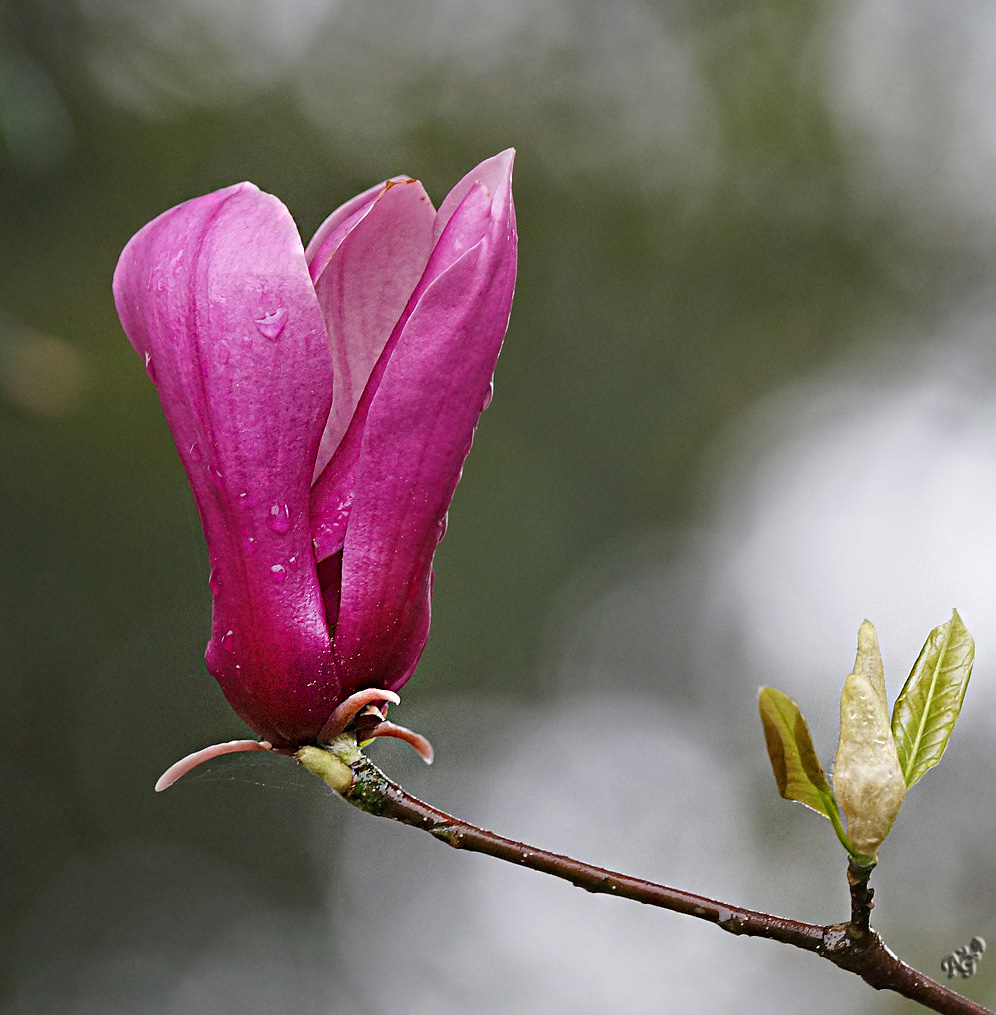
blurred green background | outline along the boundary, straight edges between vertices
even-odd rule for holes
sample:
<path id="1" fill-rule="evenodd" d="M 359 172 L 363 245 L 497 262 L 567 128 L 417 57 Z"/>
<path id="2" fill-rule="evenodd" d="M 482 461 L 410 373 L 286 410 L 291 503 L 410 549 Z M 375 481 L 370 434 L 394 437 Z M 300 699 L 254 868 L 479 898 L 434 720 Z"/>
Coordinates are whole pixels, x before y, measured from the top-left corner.
<path id="1" fill-rule="evenodd" d="M 246 734 L 202 665 L 211 605 L 201 528 L 154 392 L 115 317 L 109 282 L 120 248 L 147 220 L 180 201 L 246 178 L 283 199 L 307 238 L 333 207 L 381 179 L 403 172 L 420 178 L 437 201 L 477 161 L 515 146 L 520 277 L 493 405 L 484 417 L 440 547 L 430 644 L 398 714 L 436 742 L 439 762 L 425 774 L 391 744 L 374 753 L 432 801 L 497 825 L 489 788 L 517 785 L 511 832 L 557 847 L 557 821 L 612 822 L 585 858 L 605 863 L 637 813 L 657 815 L 640 873 L 705 891 L 706 872 L 668 867 L 669 834 L 704 812 L 689 853 L 755 857 L 754 881 L 725 884 L 733 899 L 828 923 L 844 917 L 843 868 L 829 829 L 775 797 L 753 700 L 759 682 L 775 682 L 801 701 L 825 755 L 836 741 L 835 704 L 861 618 L 880 619 L 893 696 L 928 629 L 957 604 L 981 643 L 976 686 L 991 674 L 991 501 L 996 486 L 991 345 L 996 114 L 990 109 L 996 14 L 977 4 L 752 0 L 745 3 L 425 0 L 9 0 L 0 6 L 0 651 L 3 707 L 0 992 L 12 1012 L 449 1010 L 587 1012 L 634 982 L 620 938 L 585 941 L 605 965 L 584 996 L 571 996 L 556 917 L 527 971 L 507 949 L 542 918 L 525 915 L 466 955 L 446 936 L 386 994 L 400 919 L 401 952 L 418 951 L 420 921 L 447 927 L 465 858 L 362 824 L 285 763 L 235 758 L 157 798 L 154 778 L 187 750 Z M 977 686 L 978 719 L 917 804 L 899 818 L 922 822 L 894 846 L 895 881 L 882 869 L 881 913 L 893 884 L 895 946 L 939 977 L 942 956 L 993 927 L 992 726 Z M 741 1011 L 800 1000 L 815 1011 L 907 1011 L 789 955 L 754 982 L 755 944 L 733 941 L 721 974 L 704 972 L 729 942 L 707 927 L 700 950 L 677 950 L 692 932 L 675 917 L 640 914 L 640 941 L 668 929 L 626 1010 L 728 1009 L 709 981 L 726 982 Z M 668 733 L 660 716 L 684 716 L 673 736 L 695 735 L 715 767 L 689 803 L 661 797 L 674 777 L 652 769 L 627 811 L 600 819 L 594 800 L 619 796 L 604 769 L 649 764 Z M 264 927 L 256 944 L 232 945 L 225 979 L 208 960 L 233 928 Z M 432 883 L 426 863 L 441 869 L 420 917 L 403 917 L 409 885 Z M 356 871 L 354 860 L 380 848 L 396 894 L 379 901 L 385 870 Z M 746 817 L 712 818 L 711 795 L 735 791 Z M 964 989 L 992 1004 L 996 982 L 986 962 Z M 344 912 L 369 950 L 350 951 L 333 932 Z M 489 921 L 488 893 L 478 885 L 461 913 Z M 483 1000 L 474 969 L 507 964 Z M 862 539 L 839 536 L 844 511 Z M 517 891 L 541 890 L 513 871 Z M 923 403 L 915 426 L 901 413 Z"/>

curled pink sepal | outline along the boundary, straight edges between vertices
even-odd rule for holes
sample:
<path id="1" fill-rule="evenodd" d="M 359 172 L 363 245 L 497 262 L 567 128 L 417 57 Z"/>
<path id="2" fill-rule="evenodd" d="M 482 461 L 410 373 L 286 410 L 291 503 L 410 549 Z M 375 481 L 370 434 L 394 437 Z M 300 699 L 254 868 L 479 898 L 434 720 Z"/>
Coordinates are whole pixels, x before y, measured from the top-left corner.
<path id="1" fill-rule="evenodd" d="M 366 707 L 378 701 L 384 701 L 395 704 L 399 704 L 401 699 L 397 693 L 388 689 L 366 688 L 352 694 L 342 701 L 334 710 L 322 730 L 319 739 L 327 742 L 344 732 L 356 716 Z"/>
<path id="2" fill-rule="evenodd" d="M 426 763 L 430 765 L 433 763 L 434 753 L 431 743 L 423 736 L 407 728 L 386 720 L 381 722 L 371 731 L 367 734 L 368 740 L 379 737 L 391 737 L 402 740 L 414 748 Z"/>
<path id="3" fill-rule="evenodd" d="M 432 764 L 434 752 L 430 742 L 423 736 L 407 728 L 385 720 L 375 703 L 380 702 L 399 704 L 401 699 L 395 691 L 379 688 L 366 688 L 351 695 L 337 706 L 322 731 L 320 739 L 327 742 L 342 734 L 363 711 L 368 712 L 377 725 L 363 734 L 367 742 L 376 737 L 389 736 L 402 740 L 414 748 L 427 764 Z M 170 766 L 155 783 L 155 792 L 162 792 L 188 773 L 205 762 L 227 754 L 251 751 L 274 751 L 271 742 L 245 739 L 226 742 L 210 746 L 191 753 Z"/>
<path id="4" fill-rule="evenodd" d="M 186 774 L 203 763 L 217 757 L 228 754 L 249 751 L 272 751 L 272 745 L 267 741 L 243 740 L 234 740 L 204 748 L 188 755 L 175 763 L 166 770 L 156 782 L 155 791 L 161 792 L 168 788 Z"/>
<path id="5" fill-rule="evenodd" d="M 400 703 L 400 698 L 395 692 L 385 689 L 367 688 L 352 694 L 336 708 L 322 732 L 321 739 L 327 742 L 344 732 L 359 718 L 360 722 L 355 724 L 358 738 L 366 742 L 377 737 L 388 736 L 402 740 L 414 748 L 427 764 L 432 764 L 434 753 L 430 742 L 423 736 L 407 728 L 385 720 L 384 713 L 376 706 L 378 702 Z M 368 729 L 367 722 L 375 723 Z"/>

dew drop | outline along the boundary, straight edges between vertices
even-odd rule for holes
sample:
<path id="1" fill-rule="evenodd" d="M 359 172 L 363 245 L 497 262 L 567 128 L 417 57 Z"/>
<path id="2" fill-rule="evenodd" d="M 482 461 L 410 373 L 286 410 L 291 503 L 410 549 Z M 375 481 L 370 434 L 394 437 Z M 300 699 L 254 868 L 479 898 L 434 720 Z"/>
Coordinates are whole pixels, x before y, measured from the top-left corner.
<path id="1" fill-rule="evenodd" d="M 147 350 L 144 355 L 144 359 L 146 372 L 153 384 L 157 384 L 157 375 L 151 352 Z"/>
<path id="2" fill-rule="evenodd" d="M 221 340 L 216 347 L 216 358 L 219 363 L 223 365 L 228 363 L 230 358 L 230 350 L 228 344 Z"/>
<path id="3" fill-rule="evenodd" d="M 280 336 L 286 325 L 288 317 L 287 311 L 282 308 L 278 309 L 255 320 L 256 329 L 266 338 L 275 342 Z"/>
<path id="4" fill-rule="evenodd" d="M 202 461 L 202 453 L 198 442 L 194 441 L 190 446 L 189 451 L 189 456 L 192 461 L 197 462 Z"/>
<path id="5" fill-rule="evenodd" d="M 278 583 L 283 582 L 286 577 L 286 570 L 282 565 L 277 564 L 272 566 L 271 567 L 271 575 L 274 581 Z"/>
<path id="6" fill-rule="evenodd" d="M 271 506 L 269 513 L 269 524 L 271 529 L 278 534 L 286 533 L 290 527 L 289 509 L 287 504 L 280 505 L 276 503 Z"/>
<path id="7" fill-rule="evenodd" d="M 494 386 L 492 381 L 488 387 L 488 389 L 482 404 L 482 412 L 486 410 L 490 406 L 494 392 Z"/>
<path id="8" fill-rule="evenodd" d="M 220 594 L 221 588 L 221 582 L 217 568 L 211 568 L 208 581 L 209 587 L 213 596 L 217 598 Z"/>
<path id="9" fill-rule="evenodd" d="M 230 629 L 221 637 L 221 646 L 227 653 L 234 653 L 234 631 Z"/>

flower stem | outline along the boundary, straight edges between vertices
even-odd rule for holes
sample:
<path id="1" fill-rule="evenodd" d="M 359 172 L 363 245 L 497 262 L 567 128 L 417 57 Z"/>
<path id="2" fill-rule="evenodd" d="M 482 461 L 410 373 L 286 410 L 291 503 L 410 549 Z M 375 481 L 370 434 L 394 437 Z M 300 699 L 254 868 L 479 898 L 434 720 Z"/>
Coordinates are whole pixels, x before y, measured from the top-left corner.
<path id="1" fill-rule="evenodd" d="M 617 896 L 705 920 L 732 934 L 766 938 L 810 951 L 855 974 L 876 989 L 889 989 L 945 1015 L 993 1015 L 991 1011 L 911 968 L 892 953 L 870 925 L 873 891 L 867 886 L 873 868 L 850 864 L 847 874 L 851 892 L 851 920 L 844 924 L 820 926 L 743 908 L 606 869 L 518 842 L 466 822 L 419 800 L 390 779 L 349 741 L 347 733 L 327 749 L 303 748 L 295 757 L 351 804 L 368 813 L 422 829 L 454 848 L 475 851 L 566 880 L 586 891 Z"/>

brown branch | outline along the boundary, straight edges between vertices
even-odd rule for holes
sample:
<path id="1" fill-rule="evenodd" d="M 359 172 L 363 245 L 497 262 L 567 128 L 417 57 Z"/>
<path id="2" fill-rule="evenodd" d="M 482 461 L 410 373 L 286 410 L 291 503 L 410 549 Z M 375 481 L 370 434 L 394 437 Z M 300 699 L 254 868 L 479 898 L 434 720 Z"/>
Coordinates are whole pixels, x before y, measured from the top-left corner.
<path id="1" fill-rule="evenodd" d="M 851 920 L 843 924 L 820 926 L 747 909 L 602 868 L 506 838 L 448 814 L 416 798 L 395 783 L 355 748 L 355 740 L 347 751 L 304 748 L 295 755 L 299 761 L 353 805 L 366 812 L 419 828 L 454 848 L 478 852 L 566 880 L 586 891 L 617 896 L 705 920 L 732 934 L 768 938 L 812 952 L 857 975 L 874 988 L 891 990 L 946 1015 L 995 1015 L 989 1010 L 903 963 L 870 927 L 873 891 L 867 885 L 872 870 L 852 863 L 847 871 L 851 894 Z"/>
<path id="2" fill-rule="evenodd" d="M 860 865 L 852 861 L 848 865 L 847 876 L 851 901 L 851 918 L 848 926 L 851 936 L 856 940 L 870 933 L 870 921 L 871 911 L 874 907 L 874 892 L 868 885 L 873 867 Z"/>

